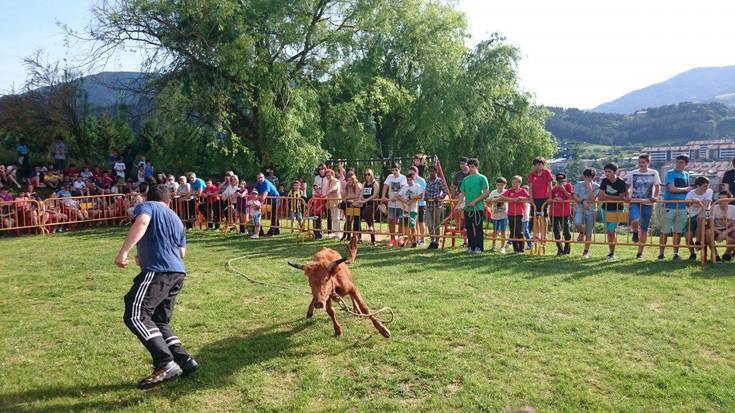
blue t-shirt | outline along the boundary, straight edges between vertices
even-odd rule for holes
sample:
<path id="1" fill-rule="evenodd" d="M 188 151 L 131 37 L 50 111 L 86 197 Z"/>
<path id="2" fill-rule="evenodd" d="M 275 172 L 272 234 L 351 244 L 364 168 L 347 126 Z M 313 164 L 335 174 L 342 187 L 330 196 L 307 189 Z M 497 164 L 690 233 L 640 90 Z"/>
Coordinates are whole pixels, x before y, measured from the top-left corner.
<path id="1" fill-rule="evenodd" d="M 19 156 L 27 156 L 29 153 L 29 148 L 25 145 L 19 145 L 21 144 L 17 145 L 16 149 Z"/>
<path id="2" fill-rule="evenodd" d="M 144 176 L 147 177 L 151 177 L 153 176 L 154 168 L 151 166 L 147 166 L 147 164 L 144 168 Z"/>
<path id="3" fill-rule="evenodd" d="M 265 179 L 262 183 L 258 182 L 255 183 L 255 188 L 259 194 L 267 193 L 267 195 L 273 197 L 277 197 L 280 195 L 276 187 L 269 180 Z"/>
<path id="4" fill-rule="evenodd" d="M 137 245 L 138 256 L 142 270 L 157 272 L 176 272 L 185 273 L 185 267 L 181 257 L 179 248 L 186 246 L 186 239 L 184 227 L 178 216 L 164 204 L 159 202 L 144 202 L 137 205 L 134 210 L 134 217 L 144 214 L 150 216 L 150 222 L 145 233 Z"/>
<path id="5" fill-rule="evenodd" d="M 424 192 L 425 192 L 427 185 L 426 181 L 423 177 L 417 176 L 415 180 L 415 181 L 421 188 L 423 193 Z M 417 202 L 417 206 L 421 207 L 422 206 L 426 206 L 426 202 L 423 198 Z"/>
<path id="6" fill-rule="evenodd" d="M 189 182 L 191 191 L 198 192 L 201 188 L 202 192 L 205 189 L 206 185 L 204 181 L 200 178 L 196 178 L 194 182 Z"/>
<path id="7" fill-rule="evenodd" d="M 666 173 L 664 181 L 664 200 L 685 200 L 687 193 L 672 193 L 667 186 L 671 183 L 677 188 L 685 188 L 689 187 L 689 172 L 685 171 L 679 171 L 673 168 Z M 665 207 L 675 209 L 686 209 L 686 203 L 667 203 Z"/>

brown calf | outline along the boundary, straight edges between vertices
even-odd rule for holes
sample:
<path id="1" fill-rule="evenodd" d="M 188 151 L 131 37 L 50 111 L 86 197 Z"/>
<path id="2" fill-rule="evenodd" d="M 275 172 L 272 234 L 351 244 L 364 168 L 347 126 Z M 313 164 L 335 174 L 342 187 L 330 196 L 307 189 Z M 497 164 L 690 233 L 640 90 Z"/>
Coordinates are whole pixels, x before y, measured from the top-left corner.
<path id="1" fill-rule="evenodd" d="M 339 297 L 350 296 L 352 300 L 354 311 L 359 314 L 370 314 L 370 311 L 353 282 L 351 271 L 345 263 L 353 263 L 356 256 L 357 247 L 355 237 L 349 247 L 348 258 L 344 258 L 335 250 L 328 248 L 323 248 L 316 252 L 312 261 L 304 264 L 288 263 L 292 267 L 303 270 L 309 281 L 313 298 L 308 308 L 307 318 L 312 317 L 315 308 L 319 309 L 325 307 L 328 314 L 332 320 L 336 336 L 342 335 L 342 329 L 337 320 L 332 301 Z M 380 334 L 387 338 L 391 335 L 390 331 L 378 320 L 373 316 L 369 316 L 371 321 Z"/>

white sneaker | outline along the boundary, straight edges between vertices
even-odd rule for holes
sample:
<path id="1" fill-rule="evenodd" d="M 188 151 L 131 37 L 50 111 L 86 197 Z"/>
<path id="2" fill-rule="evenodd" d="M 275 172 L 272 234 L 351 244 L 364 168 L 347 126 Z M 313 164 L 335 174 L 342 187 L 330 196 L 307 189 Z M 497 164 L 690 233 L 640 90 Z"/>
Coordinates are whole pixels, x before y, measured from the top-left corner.
<path id="1" fill-rule="evenodd" d="M 253 239 L 258 239 L 259 237 L 259 235 L 257 234 L 252 235 L 250 238 Z"/>
<path id="2" fill-rule="evenodd" d="M 614 261 L 616 260 L 616 256 L 613 254 L 608 254 L 607 259 L 607 261 Z"/>
<path id="3" fill-rule="evenodd" d="M 586 254 L 583 254 L 582 258 L 585 259 L 589 259 L 590 257 L 589 253 L 584 253 Z"/>
<path id="4" fill-rule="evenodd" d="M 496 252 L 496 248 L 495 247 L 491 247 L 490 252 Z"/>
<path id="5" fill-rule="evenodd" d="M 506 251 L 505 247 L 501 247 L 499 251 L 501 255 L 502 254 L 505 254 L 506 252 Z"/>

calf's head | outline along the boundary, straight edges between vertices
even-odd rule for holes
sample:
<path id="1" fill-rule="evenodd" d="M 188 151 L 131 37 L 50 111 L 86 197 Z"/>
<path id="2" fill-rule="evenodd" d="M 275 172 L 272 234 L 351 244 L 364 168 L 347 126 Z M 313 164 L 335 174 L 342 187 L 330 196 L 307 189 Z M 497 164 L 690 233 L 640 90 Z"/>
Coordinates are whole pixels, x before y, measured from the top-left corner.
<path id="1" fill-rule="evenodd" d="M 317 260 L 301 264 L 289 261 L 288 264 L 293 267 L 304 271 L 309 283 L 312 292 L 314 308 L 323 308 L 333 291 L 334 283 L 333 279 L 338 271 L 340 264 L 345 262 L 348 258 L 338 258 L 333 260 Z"/>

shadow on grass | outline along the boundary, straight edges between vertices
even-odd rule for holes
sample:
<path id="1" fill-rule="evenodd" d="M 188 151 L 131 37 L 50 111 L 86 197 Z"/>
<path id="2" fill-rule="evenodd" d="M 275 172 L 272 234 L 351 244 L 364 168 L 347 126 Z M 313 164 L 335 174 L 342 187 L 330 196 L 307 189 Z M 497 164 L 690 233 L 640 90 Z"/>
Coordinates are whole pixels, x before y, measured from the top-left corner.
<path id="1" fill-rule="evenodd" d="M 163 397 L 173 402 L 190 394 L 207 389 L 225 387 L 231 383 L 236 373 L 249 365 L 256 365 L 274 358 L 292 355 L 296 347 L 290 338 L 315 323 L 302 319 L 279 323 L 265 328 L 260 328 L 241 336 L 234 336 L 208 344 L 199 350 L 195 355 L 201 367 L 193 376 L 174 381 L 147 391 L 140 391 L 135 388 L 135 383 L 125 382 L 109 384 L 47 387 L 13 393 L 0 393 L 0 412 L 49 412 L 90 410 L 101 411 L 112 410 L 141 403 L 146 397 Z M 292 328 L 285 330 L 281 328 L 292 324 Z M 114 395 L 107 393 L 120 393 Z"/>

